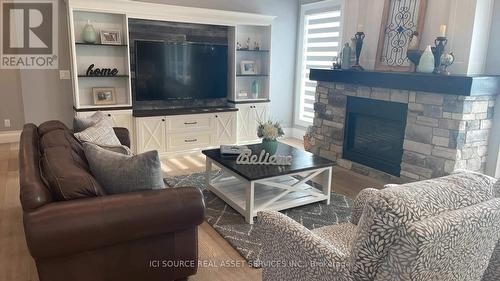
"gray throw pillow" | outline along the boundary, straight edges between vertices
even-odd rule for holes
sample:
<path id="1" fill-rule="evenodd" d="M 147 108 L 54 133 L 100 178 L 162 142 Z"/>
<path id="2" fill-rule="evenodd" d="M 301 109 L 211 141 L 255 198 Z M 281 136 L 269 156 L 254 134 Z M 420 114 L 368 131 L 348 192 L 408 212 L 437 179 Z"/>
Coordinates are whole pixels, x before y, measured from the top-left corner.
<path id="1" fill-rule="evenodd" d="M 122 154 L 130 156 L 134 155 L 133 154 L 133 153 L 127 146 L 121 145 L 110 146 L 108 145 L 99 145 L 99 147 L 106 149 L 106 150 Z"/>
<path id="2" fill-rule="evenodd" d="M 101 121 L 102 120 L 106 120 L 107 124 L 108 122 L 111 127 L 112 123 L 110 119 L 102 112 L 101 111 L 97 111 L 92 115 L 88 117 L 83 117 L 75 116 L 73 120 L 73 128 L 75 133 L 81 132 L 82 131 L 95 125 Z"/>
<path id="3" fill-rule="evenodd" d="M 165 188 L 162 177 L 161 164 L 157 151 L 151 151 L 133 156 L 124 155 L 120 153 L 110 151 L 90 143 L 84 143 L 84 150 L 92 174 L 98 182 L 108 194 L 115 194 L 146 190 L 153 190 Z"/>
<path id="4" fill-rule="evenodd" d="M 107 146 L 117 146 L 121 145 L 121 144 L 114 131 L 113 127 L 104 119 L 99 122 L 93 126 L 81 132 L 74 134 L 76 138 L 82 142 L 89 142 L 95 144 Z"/>

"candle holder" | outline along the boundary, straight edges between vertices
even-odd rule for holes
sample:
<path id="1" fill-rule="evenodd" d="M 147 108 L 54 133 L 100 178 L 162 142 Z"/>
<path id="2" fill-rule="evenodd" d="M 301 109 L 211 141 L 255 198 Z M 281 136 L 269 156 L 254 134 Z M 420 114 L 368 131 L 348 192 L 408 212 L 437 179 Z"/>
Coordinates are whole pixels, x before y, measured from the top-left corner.
<path id="1" fill-rule="evenodd" d="M 355 63 L 352 67 L 353 70 L 363 71 L 364 69 L 359 63 L 359 61 L 363 45 L 363 41 L 365 37 L 365 36 L 364 32 L 360 31 L 355 34 L 354 43 L 355 41 L 355 53 L 356 59 Z"/>
<path id="2" fill-rule="evenodd" d="M 435 66 L 434 73 L 440 73 L 441 57 L 444 52 L 446 44 L 447 44 L 447 38 L 445 37 L 437 37 L 435 40 L 435 47 L 432 47 L 432 51 L 434 56 L 435 62 Z"/>

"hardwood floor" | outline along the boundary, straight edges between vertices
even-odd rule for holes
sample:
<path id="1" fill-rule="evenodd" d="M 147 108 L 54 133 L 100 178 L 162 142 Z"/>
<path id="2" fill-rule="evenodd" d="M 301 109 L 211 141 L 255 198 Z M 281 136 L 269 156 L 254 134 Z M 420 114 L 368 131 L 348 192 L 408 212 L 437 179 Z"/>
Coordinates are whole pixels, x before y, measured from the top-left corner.
<path id="1" fill-rule="evenodd" d="M 19 200 L 18 152 L 19 144 L 0 144 L 0 281 L 38 281 L 35 264 L 28 251 L 24 236 L 22 220 L 22 211 Z M 261 270 L 249 268 L 243 258 L 207 223 L 203 223 L 199 228 L 199 250 L 200 260 L 209 265 L 219 265 L 224 262 L 230 261 L 236 266 L 222 267 L 203 267 L 199 268 L 198 274 L 188 280 L 261 280 Z M 333 191 L 353 198 L 362 189 L 368 187 L 381 188 L 385 183 L 368 177 L 362 176 L 340 168 L 334 168 L 332 183 Z M 163 170 L 169 175 L 179 175 L 202 171 L 205 169 L 205 158 L 200 154 L 175 158 L 163 159 Z M 289 139 L 284 142 L 297 147 L 302 147 L 301 141 Z"/>

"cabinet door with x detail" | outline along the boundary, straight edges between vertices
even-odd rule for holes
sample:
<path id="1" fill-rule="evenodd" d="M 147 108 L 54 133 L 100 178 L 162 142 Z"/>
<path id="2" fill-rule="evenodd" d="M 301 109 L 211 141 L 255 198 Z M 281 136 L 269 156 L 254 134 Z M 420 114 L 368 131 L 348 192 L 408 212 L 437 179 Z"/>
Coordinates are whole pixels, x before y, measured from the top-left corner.
<path id="1" fill-rule="evenodd" d="M 138 152 L 140 153 L 152 150 L 157 150 L 161 153 L 165 151 L 165 147 L 166 123 L 165 117 L 147 117 L 145 118 L 137 118 L 136 121 L 138 144 Z"/>
<path id="2" fill-rule="evenodd" d="M 214 121 L 215 119 L 216 133 L 214 143 L 218 145 L 223 144 L 236 144 L 236 132 L 237 128 L 236 123 L 236 114 L 232 113 L 219 113 L 215 115 Z"/>

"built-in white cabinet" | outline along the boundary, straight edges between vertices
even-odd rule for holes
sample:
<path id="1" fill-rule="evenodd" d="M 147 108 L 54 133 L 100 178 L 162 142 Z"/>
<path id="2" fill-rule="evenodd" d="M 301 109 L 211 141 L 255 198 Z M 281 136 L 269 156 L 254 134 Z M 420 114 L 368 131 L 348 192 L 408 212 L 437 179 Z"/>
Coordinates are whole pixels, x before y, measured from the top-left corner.
<path id="1" fill-rule="evenodd" d="M 73 7 L 69 9 L 69 32 L 74 106 L 77 109 L 90 109 L 128 107 L 132 106 L 131 86 L 130 75 L 130 58 L 128 44 L 128 16 L 124 13 L 111 13 L 107 11 L 90 11 L 86 8 L 78 7 Z M 99 32 L 107 30 L 119 33 L 119 35 L 114 43 L 101 42 Z M 93 43 L 85 42 L 83 37 L 84 31 L 88 24 L 92 26 L 96 33 L 97 40 Z M 93 72 L 97 69 L 116 69 L 117 73 L 114 75 L 109 75 L 93 74 L 87 70 L 92 66 Z M 99 91 L 111 92 L 114 97 L 109 100 L 100 101 L 93 96 Z"/>
<path id="2" fill-rule="evenodd" d="M 137 152 L 140 153 L 152 150 L 165 151 L 166 147 L 166 118 L 161 116 L 156 116 L 154 117 L 150 117 L 136 118 L 137 138 Z"/>
<path id="3" fill-rule="evenodd" d="M 219 113 L 221 114 L 216 114 L 215 123 L 216 132 L 215 137 L 215 143 L 220 144 L 235 144 L 237 141 L 237 118 L 235 113 Z"/>
<path id="4" fill-rule="evenodd" d="M 230 91 L 228 99 L 235 102 L 253 102 L 269 100 L 270 93 L 271 57 L 271 25 L 238 25 L 229 29 L 230 66 L 229 70 L 230 76 Z"/>
<path id="5" fill-rule="evenodd" d="M 217 147 L 223 144 L 236 144 L 237 140 L 237 117 L 236 112 L 223 112 L 220 113 L 182 115 L 151 117 L 139 117 L 135 118 L 137 133 L 137 152 L 139 153 L 151 150 L 157 150 L 164 155 L 198 150 L 213 147 Z"/>
<path id="6" fill-rule="evenodd" d="M 268 103 L 253 103 L 251 104 L 237 104 L 235 108 L 238 108 L 238 143 L 244 143 L 260 141 L 257 135 L 257 127 L 260 122 L 266 122 L 269 118 L 269 107 Z"/>

